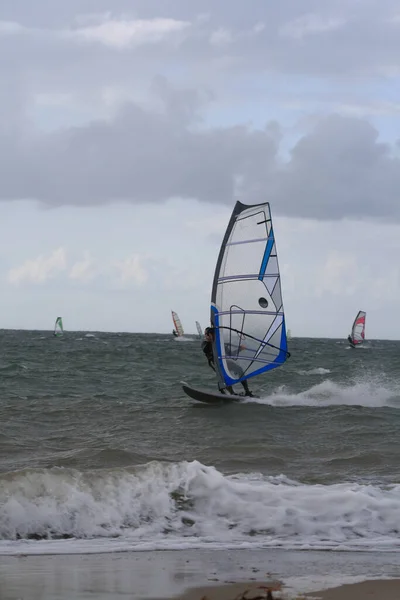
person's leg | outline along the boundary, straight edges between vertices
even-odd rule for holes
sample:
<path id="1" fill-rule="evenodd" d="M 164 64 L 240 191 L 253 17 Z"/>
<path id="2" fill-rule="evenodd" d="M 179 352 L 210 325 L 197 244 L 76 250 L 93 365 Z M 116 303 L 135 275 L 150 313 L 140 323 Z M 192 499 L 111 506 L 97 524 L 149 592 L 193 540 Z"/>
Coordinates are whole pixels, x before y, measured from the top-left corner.
<path id="1" fill-rule="evenodd" d="M 245 391 L 245 395 L 250 397 L 253 396 L 253 395 L 248 386 L 247 380 L 243 380 L 245 381 L 241 381 L 241 383 Z"/>

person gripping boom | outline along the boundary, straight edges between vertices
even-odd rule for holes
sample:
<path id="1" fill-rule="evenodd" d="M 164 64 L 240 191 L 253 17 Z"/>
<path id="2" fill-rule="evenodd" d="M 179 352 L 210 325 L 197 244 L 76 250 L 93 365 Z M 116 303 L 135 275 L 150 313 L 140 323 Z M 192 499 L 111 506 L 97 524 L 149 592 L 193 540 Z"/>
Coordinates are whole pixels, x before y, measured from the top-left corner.
<path id="1" fill-rule="evenodd" d="M 213 344 L 215 337 L 215 327 L 206 327 L 204 334 L 204 339 L 201 345 L 202 350 L 206 357 L 209 365 L 214 371 L 216 371 L 213 352 Z M 227 362 L 229 367 L 240 377 L 244 374 L 242 370 L 234 361 L 228 359 Z M 253 397 L 253 393 L 249 389 L 246 379 L 240 382 L 244 389 L 244 396 Z M 233 390 L 232 386 L 226 386 L 226 388 L 231 395 L 237 395 Z M 230 347 L 229 345 L 225 344 L 225 349 L 229 350 L 226 354 L 230 355 Z M 225 389 L 220 389 L 221 393 L 225 394 Z M 244 349 L 244 346 L 240 346 L 239 351 Z"/>

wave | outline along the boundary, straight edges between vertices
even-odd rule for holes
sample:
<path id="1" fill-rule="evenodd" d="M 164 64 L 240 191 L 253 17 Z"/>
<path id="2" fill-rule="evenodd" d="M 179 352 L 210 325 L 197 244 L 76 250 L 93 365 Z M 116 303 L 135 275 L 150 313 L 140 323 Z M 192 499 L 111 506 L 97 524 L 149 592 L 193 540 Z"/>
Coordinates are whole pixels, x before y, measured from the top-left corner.
<path id="1" fill-rule="evenodd" d="M 301 375 L 322 375 L 331 373 L 331 371 L 332 370 L 321 367 L 317 367 L 309 370 L 304 370 L 299 371 L 297 372 Z"/>
<path id="2" fill-rule="evenodd" d="M 395 386 L 386 385 L 379 382 L 351 382 L 347 384 L 336 383 L 328 379 L 321 382 L 304 391 L 297 393 L 291 393 L 286 386 L 281 386 L 270 395 L 259 398 L 254 398 L 245 400 L 246 403 L 253 402 L 275 406 L 309 406 L 320 407 L 345 405 L 350 406 L 379 407 L 385 407 L 400 408 L 400 390 Z"/>
<path id="3" fill-rule="evenodd" d="M 377 486 L 348 483 L 329 485 L 309 485 L 291 480 L 284 476 L 270 477 L 255 473 L 225 476 L 214 468 L 197 462 L 163 463 L 155 461 L 140 467 L 83 471 L 59 468 L 27 470 L 0 475 L 0 554 L 20 553 L 85 552 L 197 548 L 274 547 L 293 549 L 380 550 L 400 551 L 398 515 L 400 511 L 400 485 Z"/>

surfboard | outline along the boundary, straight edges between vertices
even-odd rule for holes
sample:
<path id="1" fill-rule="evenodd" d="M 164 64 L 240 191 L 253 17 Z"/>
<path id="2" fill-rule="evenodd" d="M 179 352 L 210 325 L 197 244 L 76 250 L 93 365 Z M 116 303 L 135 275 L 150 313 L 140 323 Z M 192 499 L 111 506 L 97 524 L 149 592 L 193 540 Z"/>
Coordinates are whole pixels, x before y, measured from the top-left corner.
<path id="1" fill-rule="evenodd" d="M 182 387 L 183 391 L 191 398 L 195 400 L 209 404 L 223 404 L 235 402 L 239 402 L 245 398 L 242 396 L 228 394 L 224 394 L 203 389 L 193 388 L 189 386 L 184 384 Z"/>

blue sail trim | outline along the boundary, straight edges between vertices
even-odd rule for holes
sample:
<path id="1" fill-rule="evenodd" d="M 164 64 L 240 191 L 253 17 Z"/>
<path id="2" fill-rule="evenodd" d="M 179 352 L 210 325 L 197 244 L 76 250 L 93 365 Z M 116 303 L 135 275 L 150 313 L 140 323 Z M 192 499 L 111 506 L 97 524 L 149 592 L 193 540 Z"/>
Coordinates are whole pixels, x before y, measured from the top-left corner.
<path id="1" fill-rule="evenodd" d="M 222 352 L 221 337 L 219 326 L 219 314 L 215 305 L 211 305 L 211 311 L 213 315 L 213 324 L 216 329 L 215 334 L 215 338 L 218 360 L 218 369 L 221 374 L 226 385 L 232 385 L 251 378 L 262 373 L 264 373 L 280 366 L 287 360 L 287 341 L 285 319 L 283 318 L 281 326 L 280 352 L 276 358 L 270 363 L 261 367 L 257 370 L 243 376 L 244 377 L 232 379 L 226 371 L 221 357 L 224 353 Z"/>
<path id="2" fill-rule="evenodd" d="M 260 268 L 258 279 L 261 280 L 263 279 L 274 243 L 275 242 L 273 230 L 271 225 L 270 233 L 268 239 L 268 241 L 265 248 L 264 254 Z"/>

